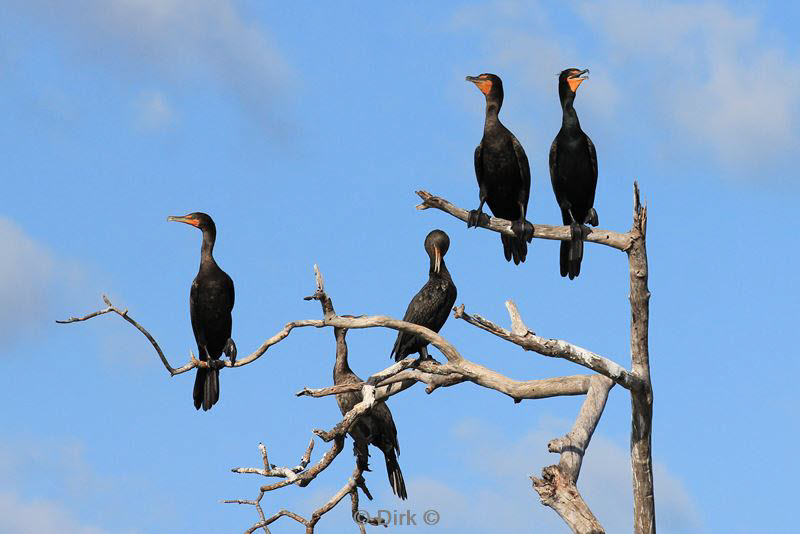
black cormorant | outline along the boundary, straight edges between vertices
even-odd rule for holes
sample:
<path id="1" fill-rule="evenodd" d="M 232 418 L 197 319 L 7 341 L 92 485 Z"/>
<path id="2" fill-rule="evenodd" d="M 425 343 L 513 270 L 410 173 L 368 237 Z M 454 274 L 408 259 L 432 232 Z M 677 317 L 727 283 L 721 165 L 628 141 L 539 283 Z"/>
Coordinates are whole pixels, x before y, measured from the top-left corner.
<path id="1" fill-rule="evenodd" d="M 499 121 L 498 114 L 503 102 L 503 90 L 502 81 L 497 75 L 485 73 L 478 76 L 467 76 L 466 80 L 474 83 L 486 97 L 486 108 L 483 138 L 475 150 L 474 159 L 475 171 L 479 187 L 479 207 L 475 210 L 470 211 L 468 227 L 477 226 L 481 217 L 483 204 L 487 203 L 495 216 L 513 221 L 512 229 L 517 237 L 512 237 L 501 234 L 505 257 L 509 262 L 513 258 L 515 265 L 525 261 L 528 243 L 532 242 L 533 226 L 526 219 L 526 214 L 530 191 L 531 177 L 529 163 L 523 147 L 512 133 Z"/>
<path id="2" fill-rule="evenodd" d="M 398 463 L 399 446 L 396 427 L 389 409 L 385 402 L 375 404 L 369 412 L 361 416 L 348 433 L 354 441 L 354 451 L 359 469 L 363 471 L 369 471 L 368 462 L 369 456 L 368 445 L 372 444 L 384 453 L 388 478 L 394 494 L 403 499 L 408 498 L 402 472 Z M 333 374 L 334 384 L 338 385 L 347 384 L 362 383 L 361 379 L 349 368 L 346 345 L 339 343 L 338 336 L 344 335 L 345 330 L 339 330 L 337 334 L 337 354 Z M 342 415 L 348 413 L 355 405 L 363 400 L 361 390 L 357 391 L 340 393 L 335 396 Z"/>
<path id="3" fill-rule="evenodd" d="M 426 237 L 424 246 L 430 260 L 429 265 L 429 278 L 427 282 L 413 298 L 410 302 L 403 318 L 404 321 L 420 325 L 437 332 L 442 328 L 447 319 L 456 299 L 457 291 L 445 264 L 444 257 L 449 248 L 450 241 L 448 235 L 443 230 L 433 230 Z M 410 333 L 399 332 L 390 356 L 394 356 L 395 360 L 399 361 L 411 354 L 419 353 L 421 358 L 428 358 L 427 347 L 428 341 Z"/>
<path id="4" fill-rule="evenodd" d="M 169 216 L 168 221 L 182 222 L 199 228 L 203 234 L 200 268 L 190 288 L 190 313 L 193 332 L 198 347 L 199 359 L 204 361 L 209 360 L 215 362 L 216 366 L 212 368 L 198 368 L 193 391 L 194 404 L 197 409 L 209 410 L 219 399 L 219 359 L 224 352 L 233 364 L 236 356 L 236 347 L 231 337 L 232 321 L 231 312 L 234 305 L 234 287 L 232 279 L 218 266 L 213 257 L 213 249 L 216 237 L 216 227 L 211 217 L 204 213 L 196 212 L 183 216 Z"/>
<path id="5" fill-rule="evenodd" d="M 579 275 L 583 253 L 583 240 L 584 224 L 598 225 L 598 214 L 593 206 L 597 182 L 598 170 L 595 147 L 590 139 L 582 130 L 573 104 L 578 87 L 587 77 L 588 69 L 582 70 L 571 68 L 561 72 L 559 76 L 559 95 L 562 108 L 562 125 L 551 146 L 549 157 L 549 163 L 552 187 L 561 212 L 563 224 L 571 226 L 571 241 L 561 241 L 560 250 L 560 274 L 572 279 Z"/>

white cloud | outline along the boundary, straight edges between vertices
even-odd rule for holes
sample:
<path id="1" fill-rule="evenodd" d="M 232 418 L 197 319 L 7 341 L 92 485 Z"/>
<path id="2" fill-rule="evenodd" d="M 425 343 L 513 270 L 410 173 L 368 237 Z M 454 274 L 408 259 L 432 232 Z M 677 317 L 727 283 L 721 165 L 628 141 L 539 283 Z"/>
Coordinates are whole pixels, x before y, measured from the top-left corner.
<path id="1" fill-rule="evenodd" d="M 505 436 L 503 431 L 487 421 L 466 419 L 452 431 L 459 443 L 472 443 L 464 461 L 486 478 L 484 482 L 489 499 L 483 513 L 475 513 L 475 495 L 463 495 L 457 490 L 434 489 L 428 502 L 440 502 L 438 495 L 445 496 L 446 508 L 456 512 L 465 507 L 467 517 L 485 516 L 498 518 L 504 522 L 502 531 L 529 531 L 531 522 L 541 526 L 541 531 L 567 531 L 560 519 L 549 509 L 541 505 L 527 477 L 531 475 L 539 476 L 543 467 L 557 463 L 558 455 L 548 453 L 546 447 L 548 441 L 566 433 L 572 425 L 570 421 L 551 419 L 540 422 L 539 426 L 520 439 L 513 440 Z M 632 530 L 632 489 L 629 451 L 604 436 L 595 434 L 586 454 L 578 483 L 582 496 L 608 532 L 628 532 Z M 661 532 L 699 532 L 701 528 L 700 515 L 682 482 L 662 463 L 654 461 L 654 477 L 658 525 Z M 452 486 L 448 481 L 440 481 L 443 486 Z M 414 495 L 420 490 L 414 485 Z"/>
<path id="2" fill-rule="evenodd" d="M 49 249 L 26 234 L 23 229 L 10 219 L 0 216 L 0 241 L 4 248 L 3 260 L 0 264 L 0 344 L 7 347 L 23 337 L 51 324 L 54 318 L 53 305 L 65 297 L 74 295 L 76 288 L 84 287 L 85 275 L 83 268 L 74 262 L 56 257 Z"/>
<path id="3" fill-rule="evenodd" d="M 87 462 L 83 446 L 77 442 L 68 440 L 64 442 L 43 443 L 26 441 L 17 441 L 13 443 L 0 443 L 0 532 L 7 534 L 48 534 L 54 532 L 69 534 L 104 534 L 110 531 L 79 519 L 66 503 L 70 498 L 81 500 L 94 493 L 113 494 L 113 485 L 98 476 Z M 28 495 L 24 488 L 38 490 L 50 486 L 58 488 L 58 493 L 64 497 L 62 501 Z M 135 532 L 128 529 L 115 528 L 115 532 Z"/>
<path id="4" fill-rule="evenodd" d="M 49 293 L 54 277 L 54 260 L 48 251 L 28 236 L 11 220 L 0 217 L 0 243 L 3 243 L 4 258 L 0 265 L 0 344 L 5 345 L 23 332 L 43 323 L 48 307 Z"/>
<path id="5" fill-rule="evenodd" d="M 0 531 L 7 534 L 48 534 L 56 532 L 63 534 L 104 534 L 110 531 L 90 525 L 85 525 L 72 516 L 69 510 L 59 503 L 53 501 L 40 499 L 26 500 L 11 492 L 0 492 Z"/>
<path id="6" fill-rule="evenodd" d="M 758 18 L 739 15 L 726 7 L 714 2 L 684 3 L 646 3 L 640 0 L 624 0 L 602 8 L 595 4 L 584 4 L 579 10 L 587 23 L 598 31 L 610 44 L 618 67 L 630 66 L 652 81 L 650 92 L 661 99 L 678 124 L 697 142 L 709 145 L 721 159 L 735 163 L 761 163 L 798 144 L 800 133 L 797 126 L 800 112 L 800 58 L 792 57 L 777 45 L 769 44 L 769 37 Z"/>
<path id="7" fill-rule="evenodd" d="M 166 128 L 171 125 L 174 119 L 174 112 L 172 108 L 169 104 L 165 95 L 159 91 L 142 91 L 136 101 L 136 110 L 137 114 L 136 121 L 139 127 L 146 130 L 160 130 Z"/>
<path id="8" fill-rule="evenodd" d="M 11 4 L 18 12 L 26 14 L 38 21 L 48 21 L 56 31 L 69 33 L 91 61 L 100 61 L 125 76 L 156 74 L 166 81 L 184 80 L 199 74 L 235 96 L 250 113 L 255 113 L 260 121 L 270 122 L 272 127 L 279 127 L 272 102 L 292 74 L 266 31 L 248 20 L 233 0 L 77 0 L 73 2 L 54 2 L 50 0 L 19 0 Z"/>

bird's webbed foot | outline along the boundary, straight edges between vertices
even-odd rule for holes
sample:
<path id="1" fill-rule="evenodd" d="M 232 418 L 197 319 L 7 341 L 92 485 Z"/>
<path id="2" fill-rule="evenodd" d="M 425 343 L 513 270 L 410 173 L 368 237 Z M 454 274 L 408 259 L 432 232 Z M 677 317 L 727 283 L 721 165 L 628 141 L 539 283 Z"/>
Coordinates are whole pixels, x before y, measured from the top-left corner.
<path id="1" fill-rule="evenodd" d="M 599 225 L 599 219 L 596 211 L 592 206 L 588 212 L 585 219 L 584 224 L 588 224 L 595 227 Z"/>
<path id="2" fill-rule="evenodd" d="M 231 365 L 235 363 L 237 355 L 237 348 L 235 343 L 231 337 L 227 341 L 223 351 L 230 361 Z"/>
<path id="3" fill-rule="evenodd" d="M 488 215 L 483 212 L 481 208 L 474 210 L 470 210 L 467 223 L 468 228 L 488 225 L 490 220 Z"/>
<path id="4" fill-rule="evenodd" d="M 530 222 L 523 218 L 513 222 L 511 226 L 512 230 L 516 236 L 523 239 L 529 243 L 532 241 L 534 233 L 534 226 Z"/>

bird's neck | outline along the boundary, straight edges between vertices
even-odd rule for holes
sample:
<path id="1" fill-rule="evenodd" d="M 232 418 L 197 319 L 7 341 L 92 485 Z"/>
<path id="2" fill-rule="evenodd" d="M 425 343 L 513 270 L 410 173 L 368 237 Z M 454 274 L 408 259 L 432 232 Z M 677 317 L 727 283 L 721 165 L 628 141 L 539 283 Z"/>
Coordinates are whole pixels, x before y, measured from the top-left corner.
<path id="1" fill-rule="evenodd" d="M 573 106 L 574 102 L 575 94 L 573 93 L 567 96 L 562 102 L 562 130 L 571 131 L 575 131 L 580 130 L 580 125 L 577 114 Z"/>
<path id="2" fill-rule="evenodd" d="M 216 237 L 215 233 L 207 229 L 203 230 L 203 236 L 201 252 L 201 266 L 205 264 L 214 264 L 213 251 Z"/>
<path id="3" fill-rule="evenodd" d="M 348 351 L 343 339 L 340 342 L 339 337 L 344 335 L 343 333 L 337 332 L 336 336 L 337 338 L 337 346 L 336 359 L 333 373 L 334 383 L 335 384 L 339 383 L 342 378 L 353 373 L 349 366 L 348 357 Z"/>
<path id="4" fill-rule="evenodd" d="M 495 101 L 491 101 L 487 100 L 486 106 L 485 121 L 485 130 L 490 130 L 495 127 L 500 123 L 498 116 L 501 104 Z"/>
<path id="5" fill-rule="evenodd" d="M 440 278 L 444 279 L 451 280 L 451 276 L 446 266 L 444 259 L 441 260 L 440 264 L 440 268 L 438 273 L 435 272 L 435 262 L 433 258 L 431 258 L 429 268 L 429 278 Z"/>

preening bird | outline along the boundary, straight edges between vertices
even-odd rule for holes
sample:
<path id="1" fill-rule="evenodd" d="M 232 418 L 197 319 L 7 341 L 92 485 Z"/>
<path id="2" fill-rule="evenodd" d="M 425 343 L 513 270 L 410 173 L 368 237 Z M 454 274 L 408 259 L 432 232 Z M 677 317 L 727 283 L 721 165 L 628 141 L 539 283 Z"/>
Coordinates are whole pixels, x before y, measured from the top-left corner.
<path id="1" fill-rule="evenodd" d="M 233 308 L 235 295 L 233 281 L 217 264 L 213 256 L 213 250 L 216 238 L 216 227 L 211 217 L 205 213 L 197 212 L 182 216 L 169 216 L 168 221 L 182 222 L 199 228 L 203 235 L 199 271 L 192 283 L 190 291 L 190 312 L 192 328 L 197 345 L 200 360 L 216 363 L 212 368 L 198 368 L 193 391 L 195 409 L 209 410 L 219 399 L 219 370 L 222 365 L 218 361 L 224 352 L 234 364 L 236 356 L 236 346 L 231 337 L 232 323 L 231 313 Z"/>
<path id="2" fill-rule="evenodd" d="M 577 90 L 581 83 L 588 78 L 588 69 L 580 70 L 573 67 L 560 72 L 558 84 L 559 96 L 562 108 L 562 125 L 551 146 L 549 157 L 549 163 L 552 187 L 561 212 L 563 224 L 571 226 L 571 241 L 561 241 L 560 250 L 560 274 L 573 279 L 579 275 L 583 253 L 584 224 L 598 225 L 598 215 L 593 206 L 598 176 L 598 168 L 595 146 L 587 135 L 581 129 L 577 114 L 573 106 Z"/>
<path id="3" fill-rule="evenodd" d="M 487 203 L 493 214 L 498 217 L 512 221 L 512 229 L 516 237 L 512 237 L 501 234 L 505 257 L 509 262 L 513 258 L 515 265 L 525 261 L 527 250 L 527 243 L 531 242 L 533 235 L 533 226 L 525 219 L 530 192 L 531 176 L 528 159 L 522 146 L 516 138 L 499 120 L 498 114 L 502 105 L 504 96 L 502 80 L 494 74 L 485 73 L 478 76 L 467 76 L 466 80 L 474 83 L 485 96 L 486 107 L 483 137 L 474 154 L 474 165 L 479 188 L 479 207 L 469 213 L 468 227 L 477 226 L 481 220 L 486 218 L 482 211 L 483 204 Z"/>
<path id="4" fill-rule="evenodd" d="M 380 449 L 384 454 L 387 473 L 390 484 L 395 495 L 402 499 L 407 499 L 407 493 L 402 473 L 397 458 L 399 454 L 399 446 L 396 427 L 389 409 L 384 401 L 374 405 L 370 411 L 359 418 L 348 433 L 354 441 L 354 453 L 360 470 L 369 471 L 368 461 L 369 457 L 368 445 L 372 445 Z M 361 384 L 361 379 L 349 368 L 347 348 L 343 341 L 339 342 L 339 335 L 343 336 L 345 331 L 337 329 L 337 352 L 333 375 L 334 385 L 349 384 Z M 340 411 L 344 415 L 364 398 L 360 390 L 335 394 Z M 372 499 L 371 495 L 363 488 L 367 496 Z"/>
<path id="5" fill-rule="evenodd" d="M 448 236 L 444 231 L 436 229 L 430 232 L 426 237 L 424 247 L 429 257 L 429 279 L 410 302 L 403 318 L 404 321 L 420 325 L 437 332 L 441 329 L 447 319 L 456 299 L 457 290 L 444 261 L 444 257 L 449 248 L 450 241 Z M 418 336 L 404 332 L 399 331 L 390 356 L 394 356 L 396 361 L 400 361 L 410 354 L 419 353 L 421 358 L 428 358 L 427 348 L 428 342 Z"/>

